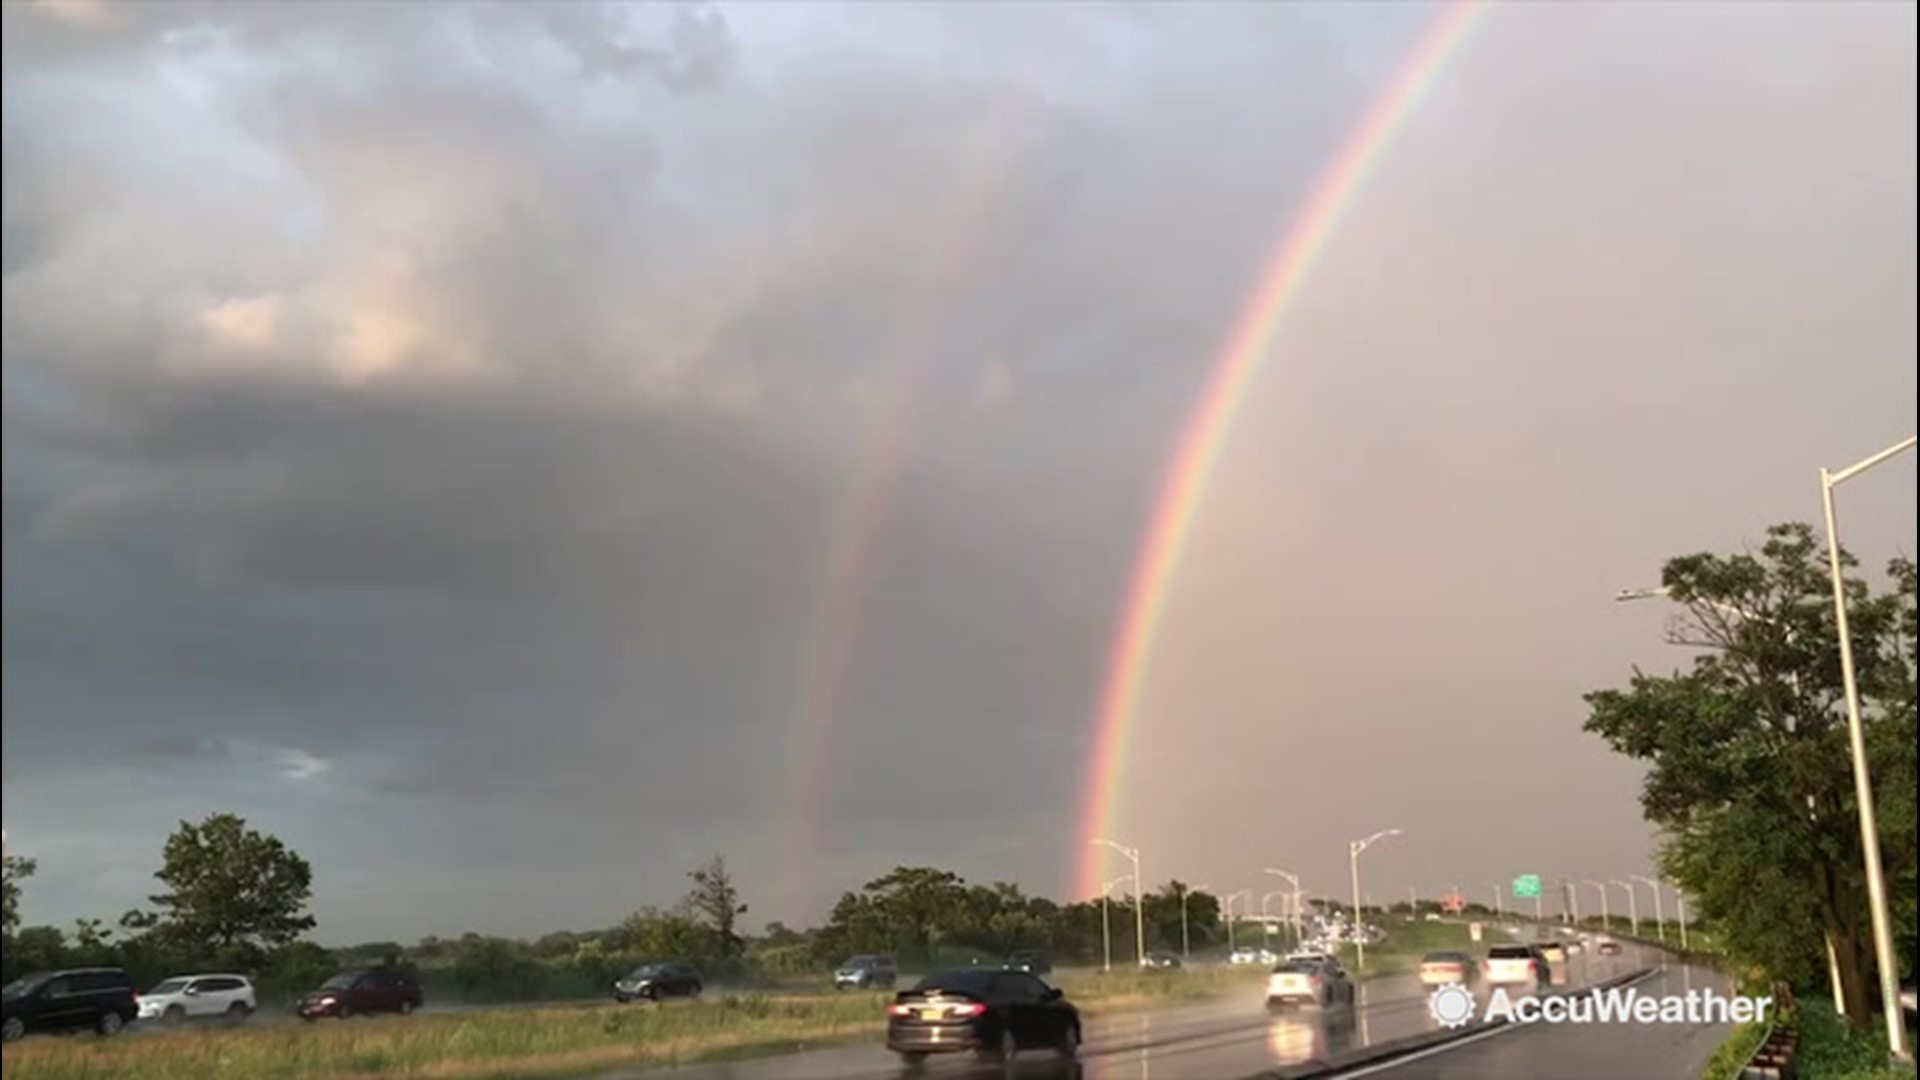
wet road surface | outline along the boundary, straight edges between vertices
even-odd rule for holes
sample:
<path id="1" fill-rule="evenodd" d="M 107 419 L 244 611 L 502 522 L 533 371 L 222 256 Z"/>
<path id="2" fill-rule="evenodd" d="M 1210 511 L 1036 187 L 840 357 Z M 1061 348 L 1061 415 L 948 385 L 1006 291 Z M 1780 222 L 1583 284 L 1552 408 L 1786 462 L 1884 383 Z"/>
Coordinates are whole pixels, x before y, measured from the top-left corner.
<path id="1" fill-rule="evenodd" d="M 1355 1008 L 1268 1014 L 1258 987 L 1250 987 L 1245 998 L 1203 1006 L 1185 1006 L 1103 1017 L 1090 1009 L 1084 1020 L 1084 1044 L 1079 1061 L 1063 1062 L 1042 1051 L 1027 1051 L 1011 1068 L 962 1060 L 932 1060 L 922 1069 L 909 1069 L 879 1044 L 812 1051 L 772 1058 L 610 1074 L 605 1080 L 629 1080 L 649 1076 L 671 1076 L 676 1080 L 865 1080 L 986 1078 L 1071 1078 L 1075 1080 L 1228 1080 L 1254 1076 L 1278 1066 L 1305 1064 L 1391 1040 L 1438 1030 L 1428 1011 L 1425 991 L 1411 975 L 1361 982 Z M 1570 959 L 1562 989 L 1575 989 L 1659 962 L 1629 946 L 1621 957 L 1600 957 L 1587 952 Z M 1612 1072 L 1613 1076 L 1662 1074 Z M 1557 1074 L 1533 1072 L 1528 1077 Z"/>
<path id="2" fill-rule="evenodd" d="M 1372 1076 L 1384 1080 L 1532 1080 L 1543 1076 L 1562 1080 L 1610 1080 L 1621 1077 L 1682 1080 L 1699 1076 L 1721 1043 L 1733 1033 L 1732 1024 L 1607 1022 L 1587 1024 L 1531 1024 L 1498 1029 L 1421 1058 L 1354 1072 L 1351 1077 Z M 1684 996 L 1688 991 L 1712 988 L 1724 994 L 1732 992 L 1723 976 L 1702 969 L 1674 966 L 1634 985 L 1643 994 Z"/>

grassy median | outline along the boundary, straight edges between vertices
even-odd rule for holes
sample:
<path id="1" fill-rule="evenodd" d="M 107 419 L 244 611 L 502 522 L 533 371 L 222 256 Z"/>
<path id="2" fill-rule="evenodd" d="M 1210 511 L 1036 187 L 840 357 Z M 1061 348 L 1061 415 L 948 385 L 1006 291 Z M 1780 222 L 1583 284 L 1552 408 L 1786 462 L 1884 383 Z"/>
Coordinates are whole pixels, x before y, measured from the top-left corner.
<path id="1" fill-rule="evenodd" d="M 177 1031 L 102 1039 L 90 1036 L 29 1040 L 6 1048 L 3 1069 L 6 1080 L 102 1080 L 132 1076 L 148 1080 L 412 1077 L 462 1079 L 574 1077 L 619 1069 L 776 1054 L 880 1037 L 888 994 L 730 995 L 700 1002 L 647 1005 L 505 1009 L 461 1015 L 436 1015 Z M 1261 972 L 1200 970 L 1178 974 L 1142 973 L 1066 974 L 1058 982 L 1092 1017 L 1169 1002 L 1199 1001 L 1248 987 Z"/>

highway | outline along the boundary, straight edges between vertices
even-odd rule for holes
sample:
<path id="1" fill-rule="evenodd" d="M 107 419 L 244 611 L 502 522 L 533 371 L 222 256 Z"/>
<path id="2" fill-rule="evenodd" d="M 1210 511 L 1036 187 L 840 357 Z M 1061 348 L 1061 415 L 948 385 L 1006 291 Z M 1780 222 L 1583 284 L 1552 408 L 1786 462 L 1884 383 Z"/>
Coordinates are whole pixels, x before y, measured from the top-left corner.
<path id="1" fill-rule="evenodd" d="M 975 1064 L 969 1060 L 933 1061 L 922 1070 L 910 1071 L 880 1045 L 835 1048 L 747 1061 L 699 1065 L 664 1071 L 679 1080 L 874 1080 L 907 1077 L 946 1078 L 989 1077 L 1073 1078 L 1079 1080 L 1211 1080 L 1252 1077 L 1277 1067 L 1317 1062 L 1367 1046 L 1438 1030 L 1427 1009 L 1427 994 L 1411 975 L 1362 981 L 1355 1009 L 1323 1015 L 1307 1012 L 1269 1016 L 1257 988 L 1249 986 L 1247 999 L 1102 1017 L 1091 1011 L 1085 1018 L 1084 1044 L 1080 1061 L 1066 1064 L 1037 1051 L 1010 1069 Z M 1407 1071 L 1404 1076 L 1538 1077 L 1567 1075 L 1555 1046 L 1540 1046 L 1536 1031 L 1493 1038 L 1460 1048 L 1459 1054 L 1493 1054 L 1495 1062 L 1442 1074 Z M 1584 953 L 1568 964 L 1567 990 L 1659 965 L 1659 957 L 1629 946 L 1621 957 L 1606 958 Z M 1664 1077 L 1688 1074 L 1619 1067 L 1617 1055 L 1606 1068 L 1591 1075 Z M 1700 1032 L 1684 1048 L 1663 1056 L 1690 1059 L 1696 1041 L 1711 1055 L 1715 1036 Z M 610 1073 L 604 1080 L 634 1080 L 663 1071 Z M 1446 1055 L 1409 1063 L 1405 1068 L 1440 1067 Z M 1524 1039 L 1516 1052 L 1497 1047 L 1502 1041 Z M 1573 1046 L 1570 1053 L 1588 1052 L 1585 1042 Z M 1592 1043 L 1594 1051 L 1605 1050 L 1604 1040 Z M 1543 1071 L 1540 1064 L 1551 1059 L 1556 1065 Z"/>
<path id="2" fill-rule="evenodd" d="M 1462 1041 L 1431 1055 L 1346 1074 L 1355 1078 L 1364 1075 L 1386 1080 L 1502 1080 L 1551 1076 L 1561 1080 L 1637 1077 L 1683 1079 L 1698 1076 L 1721 1043 L 1732 1034 L 1732 1025 L 1668 1023 L 1648 1025 L 1618 1022 L 1577 1025 L 1530 1024 L 1505 1027 Z M 1716 973 L 1677 965 L 1658 972 L 1635 987 L 1644 995 L 1680 995 L 1709 986 L 1727 993 L 1726 979 Z"/>

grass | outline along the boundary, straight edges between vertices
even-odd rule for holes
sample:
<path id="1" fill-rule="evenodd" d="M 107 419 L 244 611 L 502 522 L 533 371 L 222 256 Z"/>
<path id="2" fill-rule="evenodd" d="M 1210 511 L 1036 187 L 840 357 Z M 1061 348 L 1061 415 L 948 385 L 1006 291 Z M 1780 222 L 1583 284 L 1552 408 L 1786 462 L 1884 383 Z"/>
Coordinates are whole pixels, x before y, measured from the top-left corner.
<path id="1" fill-rule="evenodd" d="M 1433 951 L 1462 951 L 1477 954 L 1487 942 L 1473 943 L 1468 924 L 1448 921 L 1435 922 L 1417 921 L 1387 924 L 1387 937 L 1379 945 L 1367 947 L 1364 974 L 1368 977 L 1406 973 L 1417 969 L 1424 955 Z M 1355 951 L 1351 945 L 1340 945 L 1338 953 L 1341 962 L 1351 970 L 1357 971 Z M 1491 939 L 1501 934 L 1492 924 L 1485 924 L 1485 938 Z"/>
<path id="2" fill-rule="evenodd" d="M 252 1080 L 275 1076 L 293 1080 L 356 1080 L 378 1077 L 490 1080 L 572 1077 L 619 1069 L 767 1055 L 878 1037 L 884 1029 L 885 993 L 828 993 L 807 995 L 748 995 L 666 1006 L 605 1006 L 491 1011 L 461 1015 L 437 1015 L 173 1032 L 107 1039 L 86 1036 L 33 1040 L 8 1047 L 4 1061 L 5 1080 L 104 1080 L 134 1075 L 146 1080 Z M 1058 980 L 1071 999 L 1096 1016 L 1171 1001 L 1201 1001 L 1249 984 L 1261 972 L 1201 970 L 1177 974 L 1130 971 L 1106 975 L 1067 973 Z"/>
<path id="3" fill-rule="evenodd" d="M 1834 1011 L 1830 1002 L 1815 998 L 1801 1000 L 1796 1018 L 1800 1039 L 1799 1052 L 1795 1061 L 1796 1074 L 1802 1080 L 1910 1080 L 1916 1075 L 1913 1066 L 1898 1067 L 1889 1063 L 1883 1029 L 1876 1023 L 1863 1032 L 1852 1029 Z"/>
<path id="4" fill-rule="evenodd" d="M 1740 1080 L 1745 1069 L 1772 1029 L 1772 1023 L 1750 1023 L 1740 1027 L 1725 1041 L 1721 1044 L 1702 1072 L 1702 1080 Z"/>

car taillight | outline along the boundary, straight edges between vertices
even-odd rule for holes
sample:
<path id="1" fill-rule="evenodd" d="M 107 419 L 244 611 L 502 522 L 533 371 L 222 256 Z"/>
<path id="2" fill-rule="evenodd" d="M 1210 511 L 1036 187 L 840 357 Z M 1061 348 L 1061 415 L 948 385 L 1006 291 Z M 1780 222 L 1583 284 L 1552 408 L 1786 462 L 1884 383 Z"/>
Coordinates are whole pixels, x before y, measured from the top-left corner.
<path id="1" fill-rule="evenodd" d="M 912 1008 L 906 1005 L 897 1003 L 889 1006 L 888 1013 L 894 1016 L 909 1016 L 913 1012 Z"/>
<path id="2" fill-rule="evenodd" d="M 968 1003 L 955 1008 L 951 1011 L 957 1016 L 970 1018 L 979 1016 L 985 1013 L 986 1006 L 979 1003 Z"/>
<path id="3" fill-rule="evenodd" d="M 1309 981 L 1312 986 L 1316 988 L 1320 987 L 1322 984 L 1322 978 L 1317 975 L 1311 977 Z"/>

